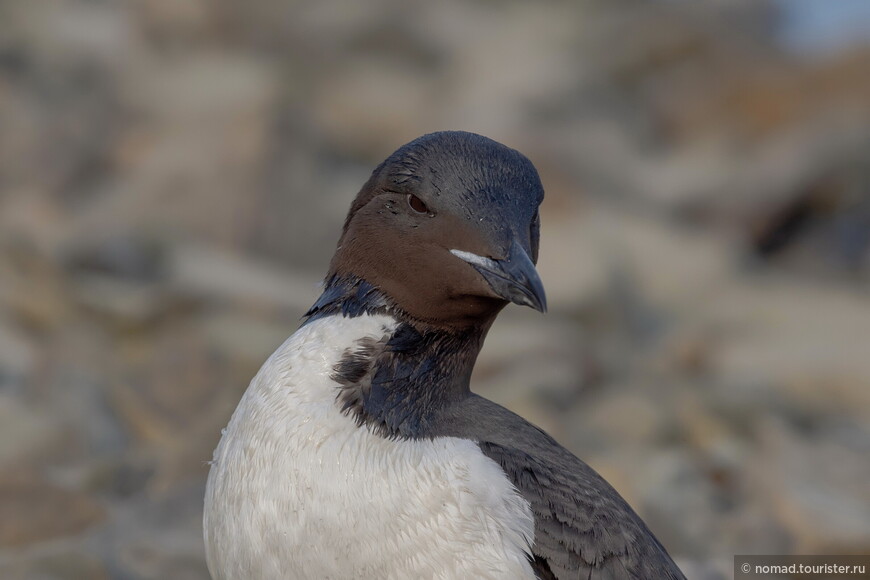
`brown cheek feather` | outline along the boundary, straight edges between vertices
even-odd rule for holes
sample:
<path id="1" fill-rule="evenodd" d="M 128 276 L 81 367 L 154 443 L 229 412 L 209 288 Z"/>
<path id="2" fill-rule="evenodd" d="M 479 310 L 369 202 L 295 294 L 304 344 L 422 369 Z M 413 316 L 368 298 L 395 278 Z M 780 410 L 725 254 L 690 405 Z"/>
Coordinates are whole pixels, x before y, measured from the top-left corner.
<path id="1" fill-rule="evenodd" d="M 483 244 L 461 220 L 452 216 L 423 217 L 422 220 L 441 220 L 436 228 L 424 221 L 419 228 L 413 228 L 391 212 L 383 210 L 383 200 L 373 198 L 349 220 L 330 268 L 330 274 L 349 274 L 363 279 L 381 290 L 396 305 L 413 318 L 431 325 L 457 329 L 472 325 L 497 313 L 506 303 L 494 295 L 483 277 L 467 264 L 449 253 L 449 248 L 456 246 L 483 253 Z"/>

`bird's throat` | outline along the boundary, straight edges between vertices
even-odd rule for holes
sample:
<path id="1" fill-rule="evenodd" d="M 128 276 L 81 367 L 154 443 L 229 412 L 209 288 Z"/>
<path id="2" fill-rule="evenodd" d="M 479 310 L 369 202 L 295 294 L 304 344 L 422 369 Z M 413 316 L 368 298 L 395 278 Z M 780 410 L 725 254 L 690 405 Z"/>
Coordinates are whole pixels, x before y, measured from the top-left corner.
<path id="1" fill-rule="evenodd" d="M 394 310 L 378 291 L 362 280 L 348 281 L 330 280 L 323 294 L 308 313 L 309 321 L 328 316 L 358 316 L 386 314 L 396 318 L 397 324 L 381 337 L 362 337 L 348 348 L 333 369 L 332 379 L 341 386 L 336 402 L 345 413 L 384 437 L 425 438 L 437 431 L 440 414 L 446 407 L 469 396 L 469 383 L 474 364 L 490 324 L 472 327 L 459 332 L 431 327 L 411 320 Z"/>

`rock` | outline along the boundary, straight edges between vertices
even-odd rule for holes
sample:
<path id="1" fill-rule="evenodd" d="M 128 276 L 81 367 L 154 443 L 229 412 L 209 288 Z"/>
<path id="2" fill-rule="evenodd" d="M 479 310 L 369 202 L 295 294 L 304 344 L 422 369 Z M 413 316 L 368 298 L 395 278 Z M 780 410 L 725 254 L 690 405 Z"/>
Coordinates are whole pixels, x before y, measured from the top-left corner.
<path id="1" fill-rule="evenodd" d="M 794 553 L 863 553 L 870 544 L 870 492 L 866 483 L 870 478 L 870 465 L 866 460 L 866 454 L 828 441 L 807 440 L 797 434 L 783 421 L 772 419 L 762 424 L 761 435 L 762 453 L 756 458 L 754 482 L 765 495 L 779 521 L 783 522 L 796 540 Z"/>
<path id="2" fill-rule="evenodd" d="M 641 385 L 632 385 L 620 388 L 615 385 L 608 385 L 608 393 L 586 399 L 582 409 L 582 419 L 575 422 L 586 430 L 614 445 L 624 444 L 635 445 L 641 448 L 660 440 L 669 428 L 665 407 L 669 403 L 658 393 L 653 393 L 651 388 L 645 388 Z"/>
<path id="3" fill-rule="evenodd" d="M 33 557 L 24 557 L 16 558 L 14 562 L 7 564 L 0 564 L 0 576 L 6 580 L 109 580 L 111 577 L 104 563 L 92 555 L 76 552 L 57 551 L 51 554 Z"/>
<path id="4" fill-rule="evenodd" d="M 138 558 L 135 565 L 130 568 L 141 577 L 148 578 L 171 578 L 175 580 L 212 580 L 205 563 L 204 556 L 199 554 L 188 556 L 166 556 L 159 553 L 151 554 L 139 553 L 134 557 Z"/>
<path id="5" fill-rule="evenodd" d="M 23 403 L 9 393 L 0 393 L 0 472 L 12 465 L 23 464 L 35 464 L 59 447 L 64 437 L 64 430 L 51 414 Z"/>
<path id="6" fill-rule="evenodd" d="M 313 112 L 319 129 L 325 132 L 331 142 L 353 148 L 350 152 L 358 155 L 372 150 L 389 151 L 399 143 L 404 143 L 432 130 L 437 124 L 437 93 L 435 79 L 420 71 L 392 66 L 385 63 L 357 58 L 346 63 L 347 68 L 336 75 L 322 80 L 313 101 L 317 105 Z"/>
<path id="7" fill-rule="evenodd" d="M 28 405 L 45 412 L 61 434 L 45 460 L 55 467 L 70 468 L 81 462 L 85 464 L 123 452 L 131 439 L 107 403 L 107 390 L 116 371 L 119 360 L 116 343 L 117 336 L 91 321 L 81 321 L 77 323 L 67 322 L 42 341 L 43 363 L 23 394 Z"/>
<path id="8" fill-rule="evenodd" d="M 686 451 L 674 449 L 666 453 L 659 453 L 648 459 L 646 469 L 639 469 L 643 473 L 642 484 L 638 488 L 639 501 L 635 504 L 646 519 L 647 523 L 665 545 L 669 546 L 672 553 L 704 558 L 715 554 L 715 547 L 709 546 L 705 539 L 718 533 L 722 525 L 718 512 L 719 492 L 710 482 L 700 465 Z"/>
<path id="9" fill-rule="evenodd" d="M 0 482 L 0 546 L 7 547 L 27 546 L 32 544 L 79 533 L 102 522 L 106 516 L 104 508 L 86 494 L 60 488 L 40 480 L 25 480 L 8 479 L 8 473 Z"/>
<path id="10" fill-rule="evenodd" d="M 21 325 L 39 331 L 55 329 L 69 318 L 70 308 L 65 280 L 61 270 L 52 258 L 51 253 L 45 253 L 28 237 L 13 237 L 0 245 L 0 276 L 3 282 L 0 286 L 0 306 Z"/>
<path id="11" fill-rule="evenodd" d="M 270 319 L 266 320 L 254 316 L 228 312 L 216 314 L 202 318 L 200 330 L 213 348 L 229 357 L 242 359 L 258 367 L 277 349 L 298 326 L 295 322 Z"/>
<path id="12" fill-rule="evenodd" d="M 262 361 L 249 359 L 246 353 L 221 351 L 209 345 L 200 328 L 190 323 L 182 323 L 164 329 L 153 338 L 144 342 L 135 337 L 122 342 L 119 354 L 119 370 L 109 389 L 108 402 L 131 436 L 133 448 L 143 453 L 148 490 L 162 492 L 184 481 L 203 478 L 220 433 L 245 388 Z"/>
<path id="13" fill-rule="evenodd" d="M 5 386 L 11 390 L 20 388 L 33 372 L 37 361 L 38 351 L 32 341 L 9 321 L 0 316 L 0 388 Z"/>
<path id="14" fill-rule="evenodd" d="M 115 279 L 143 283 L 156 283 L 166 279 L 166 248 L 159 241 L 140 235 L 133 235 L 127 234 L 89 240 L 79 243 L 78 247 L 67 250 L 65 258 L 72 276 L 81 275 L 101 275 Z"/>
<path id="15" fill-rule="evenodd" d="M 695 580 L 726 580 L 732 576 L 733 572 L 733 559 L 727 558 L 721 558 L 702 560 L 691 560 L 677 557 L 675 561 L 686 577 Z"/>
<path id="16" fill-rule="evenodd" d="M 174 296 L 168 295 L 164 288 L 154 284 L 141 284 L 104 275 L 81 275 L 76 278 L 74 286 L 75 296 L 80 306 L 92 311 L 123 328 L 132 329 L 151 323 L 177 306 L 178 302 Z"/>
<path id="17" fill-rule="evenodd" d="M 132 451 L 125 454 L 122 458 L 114 457 L 95 462 L 89 466 L 83 482 L 83 487 L 92 493 L 115 498 L 129 498 L 143 493 L 154 475 L 156 468 L 156 460 L 153 455 L 142 451 Z"/>
<path id="18" fill-rule="evenodd" d="M 578 203 L 570 198 L 563 203 L 570 204 L 555 215 L 549 215 L 546 203 L 542 209 L 542 223 L 545 233 L 541 238 L 540 259 L 537 268 L 546 285 L 548 305 L 551 311 L 557 312 L 573 308 L 604 291 L 607 278 L 607 257 L 601 250 L 602 241 L 598 236 L 597 224 L 601 223 L 598 219 L 582 214 Z M 559 250 L 567 247 L 574 248 L 570 254 Z"/>
<path id="19" fill-rule="evenodd" d="M 204 479 L 194 484 L 182 483 L 160 493 L 152 493 L 145 497 L 131 498 L 111 526 L 99 539 L 99 543 L 106 557 L 110 559 L 114 568 L 125 577 L 140 578 L 176 578 L 208 580 L 202 537 L 202 499 L 204 492 Z"/>
<path id="20" fill-rule="evenodd" d="M 201 246 L 179 245 L 171 256 L 170 283 L 177 292 L 201 300 L 231 302 L 242 304 L 259 304 L 261 308 L 271 308 L 288 312 L 295 316 L 301 316 L 313 303 L 319 293 L 319 277 L 283 271 L 255 261 Z"/>
<path id="21" fill-rule="evenodd" d="M 708 308 L 700 314 L 711 327 L 718 328 L 717 348 L 711 362 L 712 372 L 718 375 L 736 377 L 742 381 L 770 385 L 786 399 L 815 415 L 820 412 L 868 417 L 870 391 L 866 387 L 870 382 L 870 359 L 863 348 L 870 325 L 870 310 L 864 293 L 834 286 L 797 286 L 787 280 L 773 279 L 731 285 L 728 291 L 709 295 Z"/>
<path id="22" fill-rule="evenodd" d="M 110 403 L 136 440 L 142 443 L 175 446 L 180 445 L 179 437 L 201 418 L 210 414 L 221 400 L 218 394 L 227 381 L 231 364 L 225 359 L 211 357 L 201 337 L 193 333 L 190 327 L 181 326 L 164 333 L 153 341 L 145 342 L 131 340 L 122 345 L 119 353 L 121 362 L 119 373 L 108 394 Z"/>
<path id="23" fill-rule="evenodd" d="M 496 323 L 496 330 L 490 333 L 485 347 L 481 353 L 472 377 L 472 386 L 476 393 L 496 401 L 556 435 L 562 433 L 562 428 L 553 416 L 552 409 L 573 404 L 582 386 L 577 379 L 579 366 L 584 361 L 578 361 L 575 353 L 581 340 L 575 328 L 568 324 L 547 326 L 539 313 L 530 311 L 507 314 Z"/>
<path id="24" fill-rule="evenodd" d="M 138 20 L 147 31 L 149 37 L 156 40 L 162 45 L 185 45 L 193 39 L 199 40 L 213 30 L 215 24 L 213 10 L 208 9 L 207 2 L 200 0 L 193 0 L 180 3 L 169 0 L 154 0 L 131 8 L 137 12 Z"/>
<path id="25" fill-rule="evenodd" d="M 68 232 L 70 228 L 69 217 L 63 206 L 44 192 L 38 189 L 32 190 L 22 189 L 0 199 L 0 247 L 4 256 L 10 259 L 22 259 L 32 256 L 43 259 L 61 251 L 68 239 Z"/>

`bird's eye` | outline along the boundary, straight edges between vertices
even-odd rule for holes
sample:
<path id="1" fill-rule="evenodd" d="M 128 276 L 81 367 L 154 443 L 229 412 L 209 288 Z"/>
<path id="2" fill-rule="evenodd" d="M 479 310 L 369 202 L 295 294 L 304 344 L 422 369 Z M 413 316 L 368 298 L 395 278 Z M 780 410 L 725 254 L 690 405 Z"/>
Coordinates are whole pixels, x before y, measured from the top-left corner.
<path id="1" fill-rule="evenodd" d="M 429 209 L 423 201 L 419 198 L 412 194 L 408 194 L 408 204 L 415 212 L 420 213 L 429 213 Z"/>

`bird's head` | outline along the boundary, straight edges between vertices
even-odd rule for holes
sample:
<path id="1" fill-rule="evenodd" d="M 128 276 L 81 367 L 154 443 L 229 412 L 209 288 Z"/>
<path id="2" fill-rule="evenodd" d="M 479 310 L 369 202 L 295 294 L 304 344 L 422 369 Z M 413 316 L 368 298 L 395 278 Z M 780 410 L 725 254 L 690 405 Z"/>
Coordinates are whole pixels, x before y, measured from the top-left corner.
<path id="1" fill-rule="evenodd" d="M 535 267 L 538 251 L 540 223 L 538 209 L 544 194 L 538 174 L 531 162 L 519 152 L 477 134 L 462 132 L 441 132 L 425 135 L 400 148 L 377 167 L 352 204 L 330 270 L 330 276 L 356 276 L 374 286 L 410 317 L 432 326 L 459 329 L 489 321 L 509 302 L 530 306 L 542 312 L 546 310 L 545 292 Z"/>

